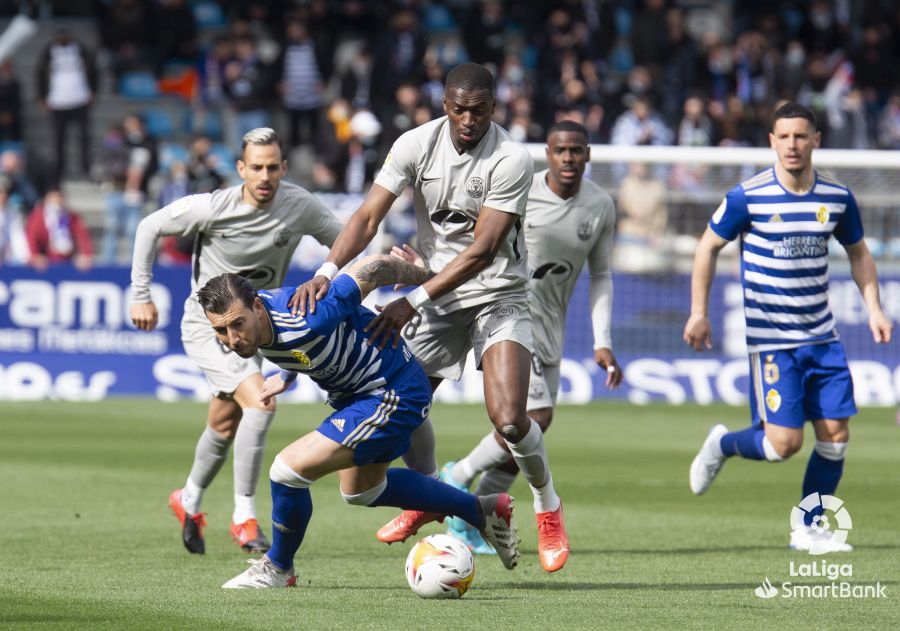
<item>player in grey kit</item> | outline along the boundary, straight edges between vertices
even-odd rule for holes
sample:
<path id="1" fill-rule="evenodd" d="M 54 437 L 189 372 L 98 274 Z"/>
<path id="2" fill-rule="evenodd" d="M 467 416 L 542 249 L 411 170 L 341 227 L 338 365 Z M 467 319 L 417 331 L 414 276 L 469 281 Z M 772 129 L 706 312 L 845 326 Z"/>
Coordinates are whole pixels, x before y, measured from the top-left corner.
<path id="1" fill-rule="evenodd" d="M 343 226 L 317 198 L 301 187 L 281 181 L 287 169 L 280 140 L 271 128 L 257 128 L 244 135 L 241 158 L 235 163 L 243 184 L 212 192 L 185 197 L 146 217 L 138 226 L 132 268 L 132 321 L 140 330 L 154 330 L 159 314 L 151 296 L 152 267 L 158 239 L 163 236 L 195 236 L 192 264 L 192 291 L 185 304 L 181 327 L 184 350 L 205 375 L 213 391 L 205 429 L 197 443 L 193 465 L 183 488 L 173 491 L 168 502 L 182 526 L 182 541 L 191 553 L 205 553 L 202 529 L 206 524 L 204 514 L 199 511 L 202 495 L 225 461 L 229 446 L 234 442 L 234 500 L 231 533 L 237 544 L 247 552 L 263 552 L 270 547 L 257 523 L 254 498 L 264 450 L 266 433 L 275 411 L 274 399 L 266 405 L 259 403 L 264 384 L 259 356 L 246 360 L 219 344 L 196 298 L 196 292 L 211 278 L 229 272 L 247 277 L 256 289 L 282 286 L 295 248 L 305 234 L 330 247 Z"/>
<path id="2" fill-rule="evenodd" d="M 443 102 L 446 115 L 404 133 L 394 144 L 363 204 L 350 218 L 323 266 L 313 279 L 299 288 L 292 306 L 312 311 L 315 300 L 324 296 L 336 271 L 363 250 L 397 197 L 410 185 L 414 192 L 418 242 L 427 265 L 436 275 L 409 294 L 387 305 L 371 324 L 374 341 L 398 343 L 401 331 L 436 388 L 444 378 L 459 379 L 470 349 L 483 375 L 486 408 L 492 424 L 500 432 L 532 490 L 539 538 L 538 554 L 542 567 L 549 572 L 561 570 L 570 554 L 561 501 L 555 490 L 540 427 L 525 414 L 532 342 L 530 313 L 527 304 L 527 264 L 521 226 L 534 165 L 526 150 L 491 119 L 495 104 L 494 78 L 483 65 L 468 63 L 454 67 L 447 75 Z M 411 437 L 411 449 L 404 457 L 407 466 L 423 474 L 438 476 L 430 420 L 426 420 Z M 377 532 L 376 537 L 387 543 L 403 541 L 425 524 L 443 517 L 435 513 L 407 510 Z"/>
<path id="3" fill-rule="evenodd" d="M 583 176 L 590 154 L 586 129 L 576 122 L 564 120 L 553 125 L 548 132 L 546 152 L 549 168 L 535 174 L 528 197 L 524 228 L 529 266 L 534 345 L 526 413 L 546 431 L 551 423 L 558 392 L 567 307 L 582 268 L 587 263 L 590 274 L 589 294 L 594 342 L 594 360 L 606 373 L 606 386 L 615 390 L 621 383 L 623 375 L 612 352 L 611 327 L 612 287 L 610 264 L 615 226 L 615 209 L 611 197 L 597 185 Z M 465 458 L 446 464 L 441 471 L 441 480 L 460 489 L 467 489 L 478 474 L 484 473 L 474 493 L 480 495 L 506 491 L 511 487 L 518 471 L 501 436 L 491 431 Z M 467 543 L 475 553 L 494 554 L 477 531 L 461 520 L 452 517 L 449 532 Z"/>

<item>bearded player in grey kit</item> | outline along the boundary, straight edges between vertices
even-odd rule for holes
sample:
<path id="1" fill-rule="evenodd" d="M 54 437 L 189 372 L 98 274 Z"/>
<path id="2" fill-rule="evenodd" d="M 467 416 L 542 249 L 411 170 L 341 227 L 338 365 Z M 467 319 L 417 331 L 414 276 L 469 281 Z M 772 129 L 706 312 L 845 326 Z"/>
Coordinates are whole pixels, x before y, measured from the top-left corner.
<path id="1" fill-rule="evenodd" d="M 185 352 L 206 376 L 212 390 L 206 426 L 197 443 L 193 464 L 183 488 L 171 492 L 169 504 L 182 526 L 182 541 L 190 553 L 205 553 L 202 528 L 207 524 L 199 506 L 204 492 L 224 463 L 230 444 L 234 443 L 234 508 L 230 533 L 237 544 L 246 552 L 264 552 L 270 547 L 256 519 L 255 496 L 265 445 L 265 437 L 275 411 L 274 399 L 263 405 L 260 401 L 264 383 L 259 355 L 245 360 L 219 343 L 196 297 L 196 291 L 212 278 L 228 272 L 246 277 L 256 289 L 282 286 L 295 248 L 305 234 L 330 248 L 343 226 L 317 198 L 301 187 L 281 181 L 287 169 L 280 140 L 271 128 L 257 128 L 244 135 L 241 156 L 235 166 L 244 183 L 222 190 L 185 197 L 148 216 L 138 225 L 132 269 L 132 321 L 139 330 L 154 330 L 158 321 L 158 310 L 151 297 L 152 268 L 158 239 L 163 236 L 195 236 L 195 245 L 192 260 L 192 291 L 185 304 L 181 328 Z"/>

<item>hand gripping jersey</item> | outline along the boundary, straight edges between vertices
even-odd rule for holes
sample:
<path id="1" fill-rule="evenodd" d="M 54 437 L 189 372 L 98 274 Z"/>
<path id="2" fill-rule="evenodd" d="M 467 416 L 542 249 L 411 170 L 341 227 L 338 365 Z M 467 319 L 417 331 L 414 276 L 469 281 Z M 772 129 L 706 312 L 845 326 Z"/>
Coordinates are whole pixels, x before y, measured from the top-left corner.
<path id="1" fill-rule="evenodd" d="M 365 344 L 370 335 L 363 330 L 376 315 L 361 305 L 360 289 L 349 275 L 340 275 L 334 281 L 325 297 L 316 303 L 316 311 L 305 316 L 293 316 L 287 304 L 296 288 L 290 287 L 258 292 L 270 319 L 274 341 L 268 346 L 260 347 L 260 353 L 281 368 L 307 375 L 329 394 L 329 403 L 337 405 L 348 398 L 362 393 L 378 394 L 388 383 L 402 381 L 406 370 L 421 372 L 406 343 L 402 341 L 396 350 L 387 345 L 383 350 Z"/>
<path id="2" fill-rule="evenodd" d="M 857 243 L 864 235 L 856 200 L 849 189 L 831 176 L 816 170 L 813 188 L 804 195 L 791 194 L 778 182 L 774 168 L 769 168 L 732 189 L 712 217 L 709 227 L 721 237 L 730 241 L 741 236 L 741 276 L 744 289 L 744 306 L 748 349 L 751 353 L 790 348 L 834 340 L 838 338 L 828 301 L 828 242 L 832 233 L 843 246 Z"/>
<path id="3" fill-rule="evenodd" d="M 446 116 L 404 133 L 396 142 L 374 182 L 399 196 L 408 184 L 413 186 L 419 245 L 429 269 L 437 273 L 474 241 L 474 227 L 483 206 L 518 215 L 520 219 L 511 230 L 492 264 L 482 272 L 432 303 L 439 312 L 448 312 L 521 294 L 527 283 L 527 270 L 521 222 L 533 173 L 533 163 L 526 149 L 514 141 L 505 130 L 493 123 L 475 148 L 462 154 L 457 153 L 450 136 L 450 125 Z"/>
<path id="4" fill-rule="evenodd" d="M 583 180 L 578 193 L 565 201 L 559 197 L 548 187 L 546 170 L 535 174 L 529 195 L 525 225 L 525 236 L 531 273 L 529 286 L 532 293 L 531 310 L 535 325 L 533 329 L 536 356 L 545 364 L 557 364 L 561 359 L 564 337 L 567 307 L 583 265 L 587 261 L 592 278 L 604 274 L 608 275 L 614 234 L 615 210 L 611 197 L 591 180 Z M 595 339 L 596 343 L 611 349 L 608 331 L 608 316 L 604 321 L 607 339 Z"/>

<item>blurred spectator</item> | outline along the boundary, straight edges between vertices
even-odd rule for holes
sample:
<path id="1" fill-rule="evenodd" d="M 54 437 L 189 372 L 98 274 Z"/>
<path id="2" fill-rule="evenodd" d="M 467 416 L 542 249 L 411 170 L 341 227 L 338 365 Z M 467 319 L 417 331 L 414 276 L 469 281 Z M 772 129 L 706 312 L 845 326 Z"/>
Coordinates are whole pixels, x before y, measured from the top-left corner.
<path id="1" fill-rule="evenodd" d="M 394 102 L 387 116 L 383 119 L 384 124 L 379 143 L 380 147 L 379 152 L 382 158 L 386 156 L 394 142 L 400 135 L 416 126 L 414 122 L 415 113 L 420 103 L 421 96 L 418 87 L 411 83 L 402 83 L 396 88 Z"/>
<path id="2" fill-rule="evenodd" d="M 288 114 L 289 130 L 288 142 L 290 147 L 314 144 L 317 138 L 324 82 L 313 41 L 309 38 L 306 25 L 297 19 L 288 21 L 286 28 L 286 39 L 276 66 L 280 74 L 278 89 L 282 104 Z"/>
<path id="3" fill-rule="evenodd" d="M 53 179 L 58 180 L 65 174 L 66 152 L 66 131 L 71 124 L 78 128 L 78 147 L 81 160 L 80 169 L 85 176 L 89 173 L 90 161 L 89 108 L 93 101 L 97 85 L 97 72 L 91 53 L 64 29 L 58 29 L 56 35 L 42 55 L 38 67 L 39 104 L 50 112 L 54 134 Z"/>
<path id="4" fill-rule="evenodd" d="M 622 179 L 617 198 L 617 237 L 614 257 L 618 268 L 633 272 L 646 272 L 661 271 L 670 267 L 667 258 L 666 238 L 668 219 L 666 183 L 654 176 L 647 164 L 634 163 L 629 166 L 627 175 Z"/>
<path id="5" fill-rule="evenodd" d="M 225 89 L 225 69 L 234 59 L 234 43 L 228 36 L 220 35 L 214 39 L 212 44 L 206 51 L 200 61 L 200 95 L 203 105 L 209 107 L 216 107 L 225 103 L 226 98 Z"/>
<path id="6" fill-rule="evenodd" d="M 12 61 L 8 60 L 0 63 L 0 142 L 19 142 L 23 140 L 21 112 L 21 86 L 14 73 Z"/>
<path id="7" fill-rule="evenodd" d="M 20 204 L 13 199 L 10 194 L 13 184 L 11 179 L 5 175 L 0 175 L 0 267 L 11 265 L 23 265 L 29 263 L 30 253 L 25 230 L 25 221 Z"/>
<path id="8" fill-rule="evenodd" d="M 438 62 L 430 61 L 426 58 L 425 72 L 426 76 L 425 82 L 421 85 L 420 90 L 423 100 L 431 112 L 433 117 L 437 117 L 443 115 L 443 96 L 445 76 L 444 70 Z"/>
<path id="9" fill-rule="evenodd" d="M 833 7 L 830 0 L 813 0 L 810 5 L 803 25 L 800 31 L 799 36 L 806 49 L 813 52 L 830 53 L 834 52 L 841 44 L 841 36 Z"/>
<path id="10" fill-rule="evenodd" d="M 466 49 L 473 62 L 484 64 L 491 64 L 495 70 L 499 68 L 504 56 L 504 50 L 506 39 L 506 18 L 503 2 L 499 0 L 481 0 L 473 11 L 469 12 L 469 19 L 462 29 Z"/>
<path id="11" fill-rule="evenodd" d="M 340 78 L 340 97 L 354 107 L 367 107 L 371 100 L 372 78 L 372 56 L 366 49 L 360 48 L 355 54 Z"/>
<path id="12" fill-rule="evenodd" d="M 217 157 L 211 151 L 212 145 L 208 138 L 201 136 L 194 139 L 191 145 L 188 162 L 186 166 L 186 172 L 188 179 L 188 194 L 194 194 L 211 192 L 220 188 L 225 184 L 225 179 L 219 172 L 220 165 Z"/>
<path id="13" fill-rule="evenodd" d="M 756 142 L 757 131 L 751 115 L 741 99 L 734 95 L 730 95 L 727 99 L 725 104 L 716 101 L 710 104 L 710 114 L 717 125 L 717 145 L 722 146 L 752 146 L 760 144 Z"/>
<path id="14" fill-rule="evenodd" d="M 235 58 L 225 66 L 225 91 L 236 119 L 229 128 L 230 136 L 226 138 L 230 148 L 238 154 L 240 150 L 241 139 L 245 133 L 255 128 L 269 126 L 269 115 L 267 107 L 271 88 L 268 70 L 258 55 L 254 41 L 250 36 L 242 36 L 235 40 Z"/>
<path id="15" fill-rule="evenodd" d="M 531 101 L 524 96 L 520 96 L 511 103 L 510 110 L 510 119 L 506 127 L 509 132 L 516 141 L 524 143 L 529 142 L 542 142 L 545 137 L 543 129 L 539 124 L 534 121 Z"/>
<path id="16" fill-rule="evenodd" d="M 424 77 L 424 56 L 426 48 L 426 41 L 416 13 L 410 9 L 402 8 L 390 17 L 388 28 L 377 35 L 372 50 L 372 58 L 379 61 L 373 66 L 370 109 L 380 115 L 393 99 L 394 90 L 401 81 L 411 81 L 418 85 Z M 361 104 L 354 103 L 355 108 Z"/>
<path id="17" fill-rule="evenodd" d="M 108 265 L 117 262 L 120 237 L 124 237 L 126 245 L 126 256 L 130 257 L 133 247 L 136 228 L 143 215 L 144 204 L 146 200 L 149 178 L 156 172 L 158 159 L 155 140 L 148 134 L 141 118 L 131 115 L 124 118 L 121 126 L 110 130 L 104 140 L 102 167 L 102 177 L 107 190 L 104 231 L 101 249 L 101 260 Z"/>
<path id="18" fill-rule="evenodd" d="M 194 247 L 195 237 L 192 235 L 187 237 L 171 236 L 164 236 L 160 242 L 158 258 L 160 264 L 167 265 L 185 265 L 190 264 Z M 190 182 L 187 168 L 184 163 L 176 161 L 172 163 L 171 167 L 160 192 L 159 207 L 162 208 L 190 194 Z"/>
<path id="19" fill-rule="evenodd" d="M 87 271 L 92 265 L 93 250 L 88 229 L 79 215 L 67 207 L 63 194 L 59 189 L 49 191 L 32 211 L 26 223 L 26 234 L 30 251 L 29 265 L 42 272 L 51 264 L 66 262 L 72 262 L 78 270 Z"/>
<path id="20" fill-rule="evenodd" d="M 678 128 L 677 145 L 684 146 L 704 147 L 713 145 L 714 130 L 712 122 L 704 110 L 704 102 L 700 97 L 692 96 L 685 100 L 683 108 L 683 115 Z"/>
<path id="21" fill-rule="evenodd" d="M 163 24 L 158 29 L 154 13 L 154 7 L 149 0 L 111 0 L 107 2 L 97 2 L 98 10 L 100 38 L 102 47 L 110 53 L 112 68 L 116 82 L 126 72 L 142 70 L 150 70 L 156 67 L 157 38 L 164 37 L 161 32 L 179 28 L 177 24 Z"/>
<path id="22" fill-rule="evenodd" d="M 660 72 L 661 111 L 664 118 L 673 125 L 678 119 L 682 106 L 690 89 L 698 84 L 698 55 L 696 45 L 686 32 L 684 12 L 679 8 L 670 8 L 665 15 L 666 32 L 662 44 L 665 61 Z"/>
<path id="23" fill-rule="evenodd" d="M 39 199 L 38 189 L 27 176 L 23 156 L 15 150 L 7 150 L 0 153 L 0 172 L 11 180 L 10 196 L 15 199 L 26 209 L 31 209 L 38 203 Z"/>
<path id="24" fill-rule="evenodd" d="M 887 103 L 880 115 L 878 121 L 878 143 L 880 148 L 885 149 L 897 150 L 900 149 L 900 92 L 895 91 L 889 98 Z"/>
<path id="25" fill-rule="evenodd" d="M 638 97 L 634 101 L 630 109 L 621 115 L 615 122 L 612 132 L 611 143 L 615 145 L 672 145 L 673 134 L 658 114 L 654 112 L 649 100 L 645 97 Z"/>
<path id="26" fill-rule="evenodd" d="M 156 22 L 159 26 L 155 33 L 155 47 L 157 51 L 159 67 L 169 61 L 178 60 L 195 60 L 198 53 L 198 26 L 192 9 L 188 0 L 158 0 L 158 6 L 156 14 Z"/>

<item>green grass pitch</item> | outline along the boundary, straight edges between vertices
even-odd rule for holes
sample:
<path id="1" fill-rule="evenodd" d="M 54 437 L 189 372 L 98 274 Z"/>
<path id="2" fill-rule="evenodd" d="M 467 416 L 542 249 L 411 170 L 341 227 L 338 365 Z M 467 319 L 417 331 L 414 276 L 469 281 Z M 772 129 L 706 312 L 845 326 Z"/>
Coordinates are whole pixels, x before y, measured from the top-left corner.
<path id="1" fill-rule="evenodd" d="M 837 493 L 852 514 L 854 553 L 816 557 L 787 550 L 790 508 L 796 502 L 812 439 L 810 427 L 803 451 L 790 461 L 776 465 L 731 460 L 706 496 L 695 498 L 687 488 L 687 468 L 711 423 L 723 422 L 735 429 L 748 423 L 745 409 L 722 407 L 633 406 L 619 402 L 559 408 L 547 442 L 557 488 L 564 501 L 573 552 L 567 566 L 554 576 L 541 571 L 536 554 L 536 534 L 529 490 L 520 479 L 514 488 L 523 557 L 517 570 L 506 572 L 496 558 L 477 557 L 473 587 L 461 601 L 422 601 L 407 588 L 402 567 L 411 543 L 388 547 L 376 541 L 372 533 L 396 511 L 347 506 L 340 499 L 335 475 L 313 486 L 314 517 L 296 561 L 298 589 L 228 592 L 219 586 L 243 569 L 246 558 L 229 540 L 232 483 L 229 463 L 207 493 L 207 555 L 191 556 L 181 547 L 178 525 L 166 505 L 168 492 L 183 483 L 205 415 L 205 405 L 121 399 L 94 404 L 50 403 L 0 403 L 0 503 L 4 536 L 0 548 L 0 628 L 83 629 L 389 629 L 508 628 L 512 629 L 787 628 L 890 628 L 900 619 L 900 534 L 896 512 L 900 495 L 900 433 L 891 410 L 865 410 L 854 420 L 845 476 Z M 823 560 L 852 564 L 852 582 L 886 584 L 886 599 L 759 599 L 753 591 L 762 581 L 824 584 L 824 578 L 790 578 L 789 565 Z M 489 426 L 481 407 L 437 405 L 434 411 L 440 461 L 464 454 Z M 285 444 L 315 427 L 326 412 L 325 406 L 282 406 L 268 439 L 267 464 Z M 270 502 L 264 479 L 257 499 L 263 524 L 268 531 Z M 439 532 L 437 524 L 419 534 Z"/>

